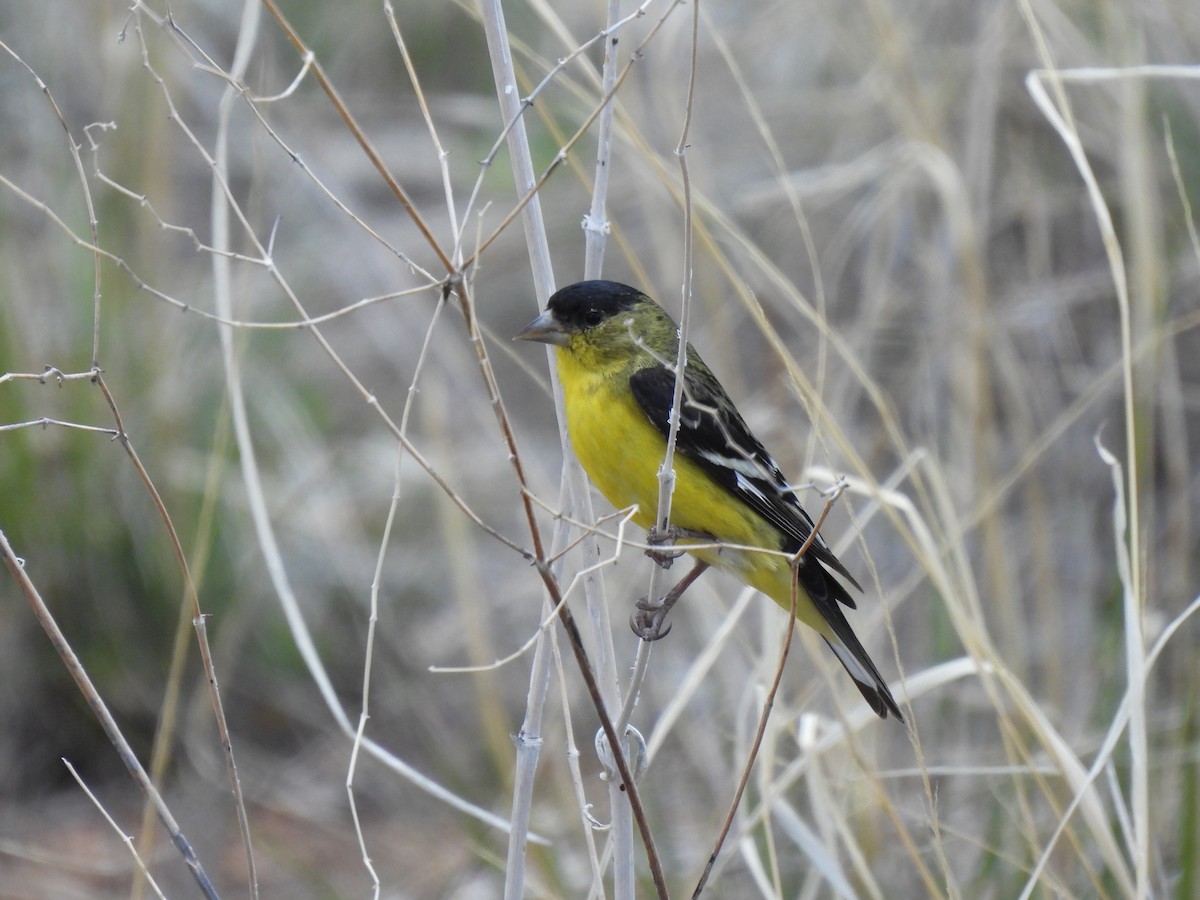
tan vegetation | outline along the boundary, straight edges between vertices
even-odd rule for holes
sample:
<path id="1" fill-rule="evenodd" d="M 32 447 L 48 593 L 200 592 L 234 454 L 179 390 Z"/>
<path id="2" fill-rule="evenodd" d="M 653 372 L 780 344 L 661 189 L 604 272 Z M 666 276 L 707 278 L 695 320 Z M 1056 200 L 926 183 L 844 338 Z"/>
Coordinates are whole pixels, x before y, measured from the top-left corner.
<path id="1" fill-rule="evenodd" d="M 866 589 L 852 620 L 903 707 L 909 727 L 877 720 L 814 635 L 797 632 L 747 789 L 704 895 L 719 897 L 1193 897 L 1200 894 L 1197 462 L 1200 433 L 1200 244 L 1191 212 L 1200 198 L 1200 23 L 1194 3 L 735 3 L 622 5 L 609 35 L 604 4 L 510 4 L 504 9 L 517 86 L 498 93 L 492 67 L 506 42 L 474 4 L 282 4 L 131 4 L 13 4 L 0 31 L 0 531 L 12 549 L 0 596 L 0 896 L 107 897 L 152 890 L 100 806 L 133 842 L 166 896 L 195 896 L 197 880 L 159 824 L 169 810 L 217 893 L 290 897 L 654 896 L 649 855 L 594 747 L 600 720 L 545 588 L 563 593 L 616 722 L 638 659 L 642 686 L 630 720 L 646 741 L 637 791 L 670 894 L 688 896 L 701 876 L 743 767 L 779 657 L 787 616 L 720 573 L 707 573 L 672 613 L 673 631 L 647 654 L 625 624 L 637 598 L 671 581 L 639 552 L 643 536 L 602 504 L 571 502 L 545 356 L 508 339 L 535 314 L 549 287 L 599 273 L 640 286 L 677 315 L 688 284 L 690 336 L 789 475 L 811 511 L 841 481 L 822 534 Z M 163 798 L 156 816 L 32 610 L 39 596 Z M 518 176 L 521 138 L 501 110 L 533 97 L 523 114 L 537 203 Z M 581 219 L 601 211 L 586 251 Z M 612 109 L 611 155 L 598 138 Z"/>

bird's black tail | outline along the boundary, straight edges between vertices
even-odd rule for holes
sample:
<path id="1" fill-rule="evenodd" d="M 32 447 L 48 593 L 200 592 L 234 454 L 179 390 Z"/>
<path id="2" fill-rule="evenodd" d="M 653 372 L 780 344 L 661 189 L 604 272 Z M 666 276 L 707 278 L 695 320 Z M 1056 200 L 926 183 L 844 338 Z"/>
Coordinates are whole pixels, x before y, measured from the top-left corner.
<path id="1" fill-rule="evenodd" d="M 833 632 L 832 637 L 823 635 L 825 641 L 853 679 L 862 694 L 876 714 L 885 719 L 889 713 L 903 724 L 904 718 L 885 681 L 852 629 L 840 607 L 856 608 L 854 602 L 838 579 L 820 564 L 814 561 L 800 569 L 800 580 L 817 609 Z"/>
<path id="2" fill-rule="evenodd" d="M 903 724 L 904 718 L 890 690 L 867 653 L 849 627 L 849 623 L 845 623 L 849 641 L 839 634 L 840 640 L 825 639 L 830 648 L 845 668 L 874 712 L 882 718 L 886 719 L 889 713 Z M 841 630 L 834 625 L 835 633 Z"/>

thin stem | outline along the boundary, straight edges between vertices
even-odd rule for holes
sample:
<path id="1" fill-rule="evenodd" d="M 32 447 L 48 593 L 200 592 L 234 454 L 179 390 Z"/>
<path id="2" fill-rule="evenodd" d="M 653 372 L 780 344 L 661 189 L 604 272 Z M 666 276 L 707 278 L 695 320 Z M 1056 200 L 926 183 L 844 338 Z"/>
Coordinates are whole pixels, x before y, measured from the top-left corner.
<path id="1" fill-rule="evenodd" d="M 26 573 L 23 562 L 14 551 L 4 532 L 0 529 L 0 558 L 30 605 L 36 617 L 101 726 L 122 762 L 154 808 L 205 897 L 217 900 L 218 894 L 201 863 L 168 807 L 139 761 L 75 653 L 57 624 L 36 587 Z"/>
<path id="2" fill-rule="evenodd" d="M 828 498 L 811 532 L 791 559 L 791 599 L 787 629 L 781 649 L 778 664 L 760 716 L 758 724 L 741 777 L 708 861 L 692 895 L 697 898 L 703 891 L 729 832 L 749 779 L 765 734 L 766 728 L 782 678 L 794 634 L 799 594 L 798 573 L 807 553 L 841 491 L 840 485 L 838 491 Z"/>

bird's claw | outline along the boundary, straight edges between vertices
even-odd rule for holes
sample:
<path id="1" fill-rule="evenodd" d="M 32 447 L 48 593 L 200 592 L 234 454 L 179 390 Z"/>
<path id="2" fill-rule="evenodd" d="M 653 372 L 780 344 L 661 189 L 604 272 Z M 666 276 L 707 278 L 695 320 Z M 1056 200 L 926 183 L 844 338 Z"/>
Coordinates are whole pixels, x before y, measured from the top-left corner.
<path id="1" fill-rule="evenodd" d="M 675 560 L 684 555 L 686 551 L 678 550 L 669 551 L 652 549 L 646 549 L 644 554 L 652 559 L 657 565 L 664 569 L 669 569 Z"/>
<path id="2" fill-rule="evenodd" d="M 660 602 L 652 603 L 645 597 L 636 602 L 637 611 L 630 616 L 630 626 L 633 631 L 641 640 L 649 642 L 656 641 L 667 636 L 672 628 L 672 624 L 664 622 L 669 611 L 669 606 Z"/>
<path id="3" fill-rule="evenodd" d="M 673 546 L 679 537 L 686 533 L 672 524 L 665 529 L 655 526 L 647 531 L 647 542 L 651 547 L 643 552 L 663 569 L 669 569 L 674 561 L 685 554 L 685 550 L 658 549 L 659 546 L 666 547 Z"/>

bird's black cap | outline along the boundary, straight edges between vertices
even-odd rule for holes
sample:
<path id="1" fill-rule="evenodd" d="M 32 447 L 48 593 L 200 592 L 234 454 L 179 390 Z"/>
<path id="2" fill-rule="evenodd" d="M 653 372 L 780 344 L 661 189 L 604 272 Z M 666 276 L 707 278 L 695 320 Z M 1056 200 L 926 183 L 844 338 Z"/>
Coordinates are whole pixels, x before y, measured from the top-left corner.
<path id="1" fill-rule="evenodd" d="M 548 301 L 547 309 L 562 326 L 574 330 L 582 330 L 592 327 L 617 314 L 629 310 L 646 301 L 646 296 L 633 287 L 618 282 L 606 280 L 589 280 L 571 284 L 557 291 Z"/>

